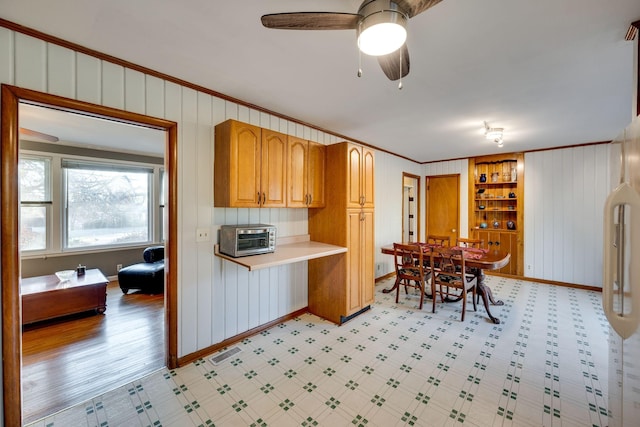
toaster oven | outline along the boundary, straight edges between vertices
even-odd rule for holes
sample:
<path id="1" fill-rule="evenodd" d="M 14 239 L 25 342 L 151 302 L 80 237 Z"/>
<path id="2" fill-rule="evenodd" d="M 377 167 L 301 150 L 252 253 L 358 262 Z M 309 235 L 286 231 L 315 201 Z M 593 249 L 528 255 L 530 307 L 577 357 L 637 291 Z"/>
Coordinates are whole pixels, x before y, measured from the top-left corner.
<path id="1" fill-rule="evenodd" d="M 220 252 L 233 257 L 239 257 L 275 252 L 276 231 L 276 227 L 271 225 L 263 224 L 244 224 L 240 225 L 222 225 L 220 231 Z"/>

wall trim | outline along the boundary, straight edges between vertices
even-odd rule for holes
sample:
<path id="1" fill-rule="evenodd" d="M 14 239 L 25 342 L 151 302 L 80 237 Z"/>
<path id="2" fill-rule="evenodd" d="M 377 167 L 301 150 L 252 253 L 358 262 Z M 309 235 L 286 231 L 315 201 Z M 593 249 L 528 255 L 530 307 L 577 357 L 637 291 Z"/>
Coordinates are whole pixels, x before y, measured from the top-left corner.
<path id="1" fill-rule="evenodd" d="M 572 288 L 590 291 L 598 292 L 602 292 L 602 288 L 594 286 L 576 284 L 565 282 L 555 281 L 530 277 L 513 275 L 506 274 L 495 272 L 486 271 L 486 275 L 489 275 L 503 277 L 532 282 L 546 284 Z"/>
<path id="2" fill-rule="evenodd" d="M 18 188 L 17 175 L 19 151 L 18 116 L 19 103 L 25 101 L 40 105 L 54 106 L 60 110 L 74 112 L 81 111 L 93 116 L 107 118 L 121 122 L 146 126 L 166 132 L 165 153 L 165 168 L 168 179 L 168 232 L 165 248 L 166 265 L 165 270 L 165 362 L 169 368 L 176 367 L 178 350 L 177 261 L 178 187 L 177 176 L 177 123 L 172 121 L 69 98 L 10 85 L 1 84 L 0 160 L 1 164 L 0 186 L 1 212 L 0 240 L 3 248 L 0 255 L 2 265 L 0 298 L 2 303 L 2 339 L 3 421 L 6 426 L 22 426 L 21 343 L 20 267 L 18 221 Z"/>

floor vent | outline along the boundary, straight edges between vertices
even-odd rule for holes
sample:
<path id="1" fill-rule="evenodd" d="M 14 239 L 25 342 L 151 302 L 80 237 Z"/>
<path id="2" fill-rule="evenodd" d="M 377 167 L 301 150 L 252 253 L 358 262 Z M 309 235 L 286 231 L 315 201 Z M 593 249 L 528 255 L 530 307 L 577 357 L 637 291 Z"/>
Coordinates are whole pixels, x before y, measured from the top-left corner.
<path id="1" fill-rule="evenodd" d="M 217 365 L 223 362 L 227 359 L 241 352 L 242 351 L 241 349 L 237 347 L 233 347 L 217 355 L 210 358 L 210 361 L 215 365 Z"/>

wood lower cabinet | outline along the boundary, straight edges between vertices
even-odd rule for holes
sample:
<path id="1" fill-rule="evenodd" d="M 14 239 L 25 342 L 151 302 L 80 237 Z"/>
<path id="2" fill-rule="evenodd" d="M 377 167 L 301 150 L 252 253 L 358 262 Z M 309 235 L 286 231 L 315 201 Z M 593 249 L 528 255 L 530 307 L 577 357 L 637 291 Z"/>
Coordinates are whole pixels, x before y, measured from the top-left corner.
<path id="1" fill-rule="evenodd" d="M 497 248 L 508 251 L 511 256 L 511 261 L 504 267 L 497 271 L 501 273 L 513 275 L 521 275 L 518 271 L 519 266 L 517 262 L 520 252 L 518 241 L 518 235 L 516 232 L 506 231 L 480 230 L 476 232 L 478 238 L 484 240 L 484 246 L 488 248 Z"/>
<path id="2" fill-rule="evenodd" d="M 374 301 L 375 278 L 374 273 L 374 217 L 373 198 L 365 204 L 366 195 L 362 194 L 354 196 L 351 192 L 357 182 L 360 189 L 365 188 L 359 184 L 364 181 L 365 168 L 361 165 L 363 147 L 348 143 L 339 143 L 327 146 L 326 195 L 326 207 L 317 209 L 309 209 L 309 233 L 312 240 L 348 247 L 347 253 L 334 256 L 310 260 L 308 264 L 309 276 L 309 308 L 312 313 L 336 323 L 341 324 L 360 312 L 368 309 Z M 373 151 L 367 149 L 370 167 L 367 173 L 373 174 Z M 351 201 L 357 202 L 354 207 L 349 207 Z M 373 193 L 373 181 L 371 181 L 371 193 Z"/>
<path id="3" fill-rule="evenodd" d="M 228 120 L 215 127 L 214 190 L 214 206 L 219 207 L 286 207 L 286 168 L 287 136 L 277 132 L 233 120 Z"/>
<path id="4" fill-rule="evenodd" d="M 290 136 L 289 135 L 287 153 L 288 158 L 287 179 L 287 207 L 291 207 L 295 208 L 300 207 L 321 207 L 325 206 L 325 188 L 324 184 L 325 178 L 326 150 L 326 146 L 299 138 Z"/>
<path id="5" fill-rule="evenodd" d="M 374 253 L 373 246 L 374 224 L 374 215 L 373 211 L 366 210 L 348 210 L 348 214 L 347 267 L 348 265 L 349 282 L 347 298 L 348 308 L 347 316 L 355 313 L 362 308 L 368 306 L 374 302 L 374 287 L 367 285 L 375 282 L 374 271 Z"/>

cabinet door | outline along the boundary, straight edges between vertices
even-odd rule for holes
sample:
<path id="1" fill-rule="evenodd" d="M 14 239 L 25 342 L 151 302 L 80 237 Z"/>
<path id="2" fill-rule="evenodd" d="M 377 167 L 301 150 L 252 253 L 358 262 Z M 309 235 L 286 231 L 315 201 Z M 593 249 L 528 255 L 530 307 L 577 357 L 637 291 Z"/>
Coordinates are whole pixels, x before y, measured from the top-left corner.
<path id="1" fill-rule="evenodd" d="M 347 208 L 360 208 L 362 203 L 362 197 L 363 195 L 361 191 L 362 185 L 361 186 L 362 178 L 362 149 L 358 146 L 349 144 L 347 151 Z"/>
<path id="2" fill-rule="evenodd" d="M 288 157 L 287 180 L 287 206 L 294 208 L 307 207 L 308 201 L 308 178 L 309 152 L 309 142 L 296 137 L 288 136 L 288 148 L 287 153 Z"/>
<path id="3" fill-rule="evenodd" d="M 262 129 L 261 183 L 262 199 L 262 207 L 286 207 L 286 164 L 287 142 L 287 136 L 277 132 L 265 129 Z"/>
<path id="4" fill-rule="evenodd" d="M 518 236 L 516 232 L 505 232 L 489 230 L 481 230 L 475 232 L 476 238 L 484 240 L 484 247 L 489 248 L 497 248 L 510 253 L 510 261 L 505 267 L 496 271 L 503 273 L 517 275 L 518 273 L 518 244 L 517 246 Z"/>
<path id="5" fill-rule="evenodd" d="M 365 211 L 362 214 L 362 263 L 363 270 L 361 288 L 362 295 L 361 308 L 373 304 L 375 292 L 375 266 L 374 231 L 375 227 L 373 210 Z"/>
<path id="6" fill-rule="evenodd" d="M 518 275 L 518 247 L 517 243 L 518 235 L 513 232 L 501 232 L 499 238 L 500 247 L 504 250 L 506 250 L 511 254 L 510 262 L 506 266 L 499 270 L 499 272 L 507 274 Z"/>
<path id="7" fill-rule="evenodd" d="M 229 145 L 230 143 L 229 205 L 232 207 L 258 207 L 260 202 L 260 184 L 261 146 L 261 128 L 240 122 L 233 122 L 231 126 Z"/>
<path id="8" fill-rule="evenodd" d="M 326 151 L 326 146 L 318 143 L 309 142 L 308 149 L 308 172 L 307 191 L 309 195 L 309 203 L 308 207 L 317 208 L 325 206 L 325 185 Z"/>
<path id="9" fill-rule="evenodd" d="M 362 215 L 360 210 L 355 209 L 347 211 L 347 223 L 348 227 L 347 232 L 347 279 L 346 288 L 347 316 L 357 311 L 361 308 L 362 294 L 361 295 L 362 269 L 361 263 L 362 257 Z"/>
<path id="10" fill-rule="evenodd" d="M 363 152 L 362 159 L 363 163 L 362 168 L 362 176 L 361 189 L 364 200 L 363 208 L 374 208 L 374 151 L 367 148 L 363 148 Z"/>

